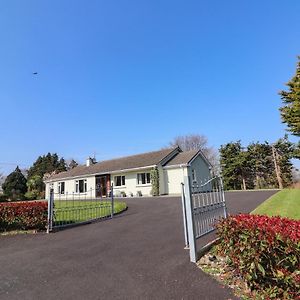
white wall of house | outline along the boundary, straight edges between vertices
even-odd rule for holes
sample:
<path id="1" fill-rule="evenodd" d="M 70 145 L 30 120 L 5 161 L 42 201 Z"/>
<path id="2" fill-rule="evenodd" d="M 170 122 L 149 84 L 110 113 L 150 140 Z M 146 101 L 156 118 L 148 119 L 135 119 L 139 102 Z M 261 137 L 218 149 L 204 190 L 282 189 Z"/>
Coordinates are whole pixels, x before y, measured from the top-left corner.
<path id="1" fill-rule="evenodd" d="M 164 174 L 165 190 L 166 194 L 174 195 L 177 194 L 181 194 L 181 185 L 184 181 L 184 176 L 187 176 L 188 172 L 187 171 L 187 167 L 182 167 L 178 166 L 174 167 L 164 168 Z"/>
<path id="2" fill-rule="evenodd" d="M 184 176 L 190 176 L 192 181 L 194 173 L 195 179 L 199 184 L 202 181 L 210 178 L 210 168 L 206 161 L 199 155 L 191 162 L 189 166 L 170 166 L 166 167 L 158 166 L 159 176 L 159 191 L 161 195 L 168 194 L 173 195 L 177 195 L 181 194 L 181 184 L 184 180 Z M 82 199 L 85 195 L 90 198 L 94 198 L 96 194 L 95 192 L 96 184 L 95 176 L 84 176 L 81 177 L 56 181 L 51 183 L 51 182 L 46 183 L 46 200 L 49 196 L 50 185 L 52 185 L 54 189 L 55 197 L 72 199 L 74 194 L 74 199 L 78 198 Z M 150 173 L 152 168 L 129 172 L 123 172 L 111 174 L 111 180 L 114 184 L 114 193 L 117 197 L 124 191 L 127 197 L 134 196 L 140 191 L 143 196 L 150 196 L 151 194 L 152 187 L 151 183 L 142 184 L 138 184 L 137 175 L 139 173 Z M 87 182 L 87 189 L 86 193 L 76 193 L 75 186 L 76 180 L 81 180 L 86 178 Z M 125 185 L 121 186 L 116 186 L 115 181 L 115 176 L 125 176 Z M 58 195 L 58 190 L 59 182 L 65 182 L 65 193 L 62 195 Z"/>
<path id="3" fill-rule="evenodd" d="M 181 185 L 184 181 L 184 176 L 190 176 L 191 181 L 193 180 L 192 175 L 193 173 L 195 177 L 195 181 L 199 183 L 208 180 L 210 177 L 210 167 L 199 154 L 188 166 L 170 166 L 164 168 L 164 185 L 165 193 L 172 195 L 177 195 L 181 194 Z"/>
<path id="4" fill-rule="evenodd" d="M 57 200 L 57 198 L 71 200 L 74 194 L 74 199 L 81 198 L 85 196 L 93 198 L 95 197 L 95 176 L 90 176 L 88 177 L 84 177 L 68 179 L 63 179 L 58 181 L 46 183 L 46 199 L 50 198 L 49 197 L 50 187 L 54 189 L 54 196 Z M 76 184 L 76 180 L 84 180 L 86 179 L 87 181 L 87 189 L 86 193 L 76 193 L 76 189 L 75 188 Z M 60 182 L 64 182 L 65 184 L 65 192 L 66 193 L 58 195 L 59 191 L 58 187 Z"/>
<path id="5" fill-rule="evenodd" d="M 112 182 L 114 182 L 114 193 L 117 197 L 121 192 L 125 192 L 127 197 L 128 197 L 132 194 L 134 196 L 136 196 L 138 191 L 140 191 L 141 192 L 143 196 L 147 196 L 151 195 L 152 186 L 151 183 L 142 184 L 138 184 L 137 175 L 139 173 L 150 173 L 152 169 L 147 169 L 143 170 L 139 171 L 141 172 L 136 172 L 118 173 L 111 175 L 112 179 Z M 125 185 L 123 186 L 116 186 L 115 183 L 115 177 L 118 176 L 125 176 Z"/>

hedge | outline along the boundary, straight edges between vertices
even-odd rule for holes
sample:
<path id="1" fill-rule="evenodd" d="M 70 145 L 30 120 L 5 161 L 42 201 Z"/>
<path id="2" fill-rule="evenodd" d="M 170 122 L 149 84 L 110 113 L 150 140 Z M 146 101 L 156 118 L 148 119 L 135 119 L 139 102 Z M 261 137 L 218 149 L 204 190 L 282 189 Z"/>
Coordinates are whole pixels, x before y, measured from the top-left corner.
<path id="1" fill-rule="evenodd" d="M 0 231 L 15 230 L 22 230 L 33 229 L 42 230 L 46 228 L 47 222 L 47 202 L 43 201 L 36 202 L 30 201 L 24 202 L 18 202 L 4 203 L 0 203 Z"/>
<path id="2" fill-rule="evenodd" d="M 220 238 L 220 242 L 216 250 L 222 255 L 227 257 L 228 262 L 234 269 L 238 276 L 242 276 L 252 290 L 258 291 L 267 296 L 263 299 L 300 299 L 300 221 L 291 220 L 286 218 L 242 214 L 235 216 L 231 216 L 223 220 L 217 224 L 217 233 Z"/>

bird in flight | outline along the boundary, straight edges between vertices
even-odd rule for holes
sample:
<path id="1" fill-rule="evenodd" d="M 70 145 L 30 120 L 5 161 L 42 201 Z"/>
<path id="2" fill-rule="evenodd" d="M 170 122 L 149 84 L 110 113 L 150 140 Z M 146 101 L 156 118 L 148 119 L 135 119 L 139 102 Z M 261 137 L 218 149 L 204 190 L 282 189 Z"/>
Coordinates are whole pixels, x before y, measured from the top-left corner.
<path id="1" fill-rule="evenodd" d="M 36 75 L 38 74 L 38 72 L 34 72 L 31 74 Z"/>

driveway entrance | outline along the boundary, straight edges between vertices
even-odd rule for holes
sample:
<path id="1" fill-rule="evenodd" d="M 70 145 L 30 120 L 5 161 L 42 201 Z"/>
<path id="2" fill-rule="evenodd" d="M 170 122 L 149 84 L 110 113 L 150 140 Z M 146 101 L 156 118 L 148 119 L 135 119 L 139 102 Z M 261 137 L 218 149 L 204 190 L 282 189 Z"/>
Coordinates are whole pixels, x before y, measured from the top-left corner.
<path id="1" fill-rule="evenodd" d="M 110 220 L 69 229 L 52 234 L 5 236 L 0 236 L 0 299 L 18 299 L 29 300 L 40 299 L 214 299 L 235 299 L 230 290 L 223 287 L 210 277 L 202 272 L 195 264 L 190 263 L 188 251 L 184 249 L 184 240 L 182 220 L 181 199 L 172 197 L 152 197 L 154 198 L 126 199 L 129 207 L 128 211 Z M 227 204 L 229 212 L 249 212 L 275 192 L 237 192 L 227 194 Z"/>

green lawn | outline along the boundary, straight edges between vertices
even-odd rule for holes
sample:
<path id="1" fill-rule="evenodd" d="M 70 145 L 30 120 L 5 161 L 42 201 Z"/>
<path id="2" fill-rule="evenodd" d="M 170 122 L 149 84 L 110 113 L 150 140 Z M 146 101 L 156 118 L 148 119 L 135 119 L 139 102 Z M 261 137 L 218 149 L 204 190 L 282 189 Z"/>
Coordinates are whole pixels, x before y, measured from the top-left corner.
<path id="1" fill-rule="evenodd" d="M 296 219 L 300 220 L 300 189 L 286 189 L 277 193 L 271 197 L 255 209 L 251 214 L 256 214 L 272 216 L 278 216 L 287 217 L 292 219 Z"/>
<path id="2" fill-rule="evenodd" d="M 72 224 L 98 218 L 106 217 L 111 215 L 111 203 L 108 201 L 71 201 L 59 200 L 55 202 L 55 210 L 54 208 L 55 216 L 55 225 L 62 224 Z M 127 206 L 125 202 L 115 201 L 114 204 L 114 214 L 118 213 L 125 210 Z"/>

